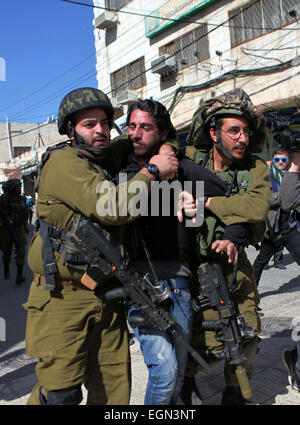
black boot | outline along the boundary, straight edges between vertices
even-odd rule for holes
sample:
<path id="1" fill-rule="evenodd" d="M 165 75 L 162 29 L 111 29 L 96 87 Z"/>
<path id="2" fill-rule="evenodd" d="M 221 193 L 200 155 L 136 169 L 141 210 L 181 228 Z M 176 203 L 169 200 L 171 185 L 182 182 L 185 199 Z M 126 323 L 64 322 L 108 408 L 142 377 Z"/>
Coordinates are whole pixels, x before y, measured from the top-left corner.
<path id="1" fill-rule="evenodd" d="M 22 265 L 18 265 L 17 267 L 17 271 L 16 284 L 20 284 L 24 282 L 26 277 L 22 276 L 23 271 L 23 267 Z"/>
<path id="2" fill-rule="evenodd" d="M 183 386 L 180 395 L 181 400 L 182 400 L 185 405 L 202 405 L 203 403 L 199 390 L 196 383 L 195 377 L 189 377 L 185 376 Z"/>
<path id="3" fill-rule="evenodd" d="M 4 279 L 9 279 L 10 277 L 9 263 L 7 262 L 2 263 L 4 264 Z"/>

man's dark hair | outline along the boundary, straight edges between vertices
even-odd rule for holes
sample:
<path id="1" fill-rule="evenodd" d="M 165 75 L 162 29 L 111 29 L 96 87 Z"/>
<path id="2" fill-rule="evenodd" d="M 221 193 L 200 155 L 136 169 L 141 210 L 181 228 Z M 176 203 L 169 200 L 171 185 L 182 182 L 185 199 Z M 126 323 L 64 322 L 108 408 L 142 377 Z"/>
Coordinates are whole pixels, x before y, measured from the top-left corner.
<path id="1" fill-rule="evenodd" d="M 171 121 L 169 113 L 164 105 L 157 101 L 150 99 L 146 99 L 144 100 L 140 99 L 131 105 L 128 109 L 127 116 L 126 125 L 129 126 L 131 113 L 135 110 L 141 110 L 149 113 L 152 117 L 156 123 L 158 129 L 160 134 L 163 130 L 168 130 L 168 138 L 172 138 L 176 137 L 176 131 Z"/>
<path id="2" fill-rule="evenodd" d="M 275 155 L 282 154 L 287 154 L 289 158 L 290 154 L 289 151 L 287 149 L 281 148 L 277 148 L 279 149 L 274 150 L 273 154 L 273 158 Z"/>

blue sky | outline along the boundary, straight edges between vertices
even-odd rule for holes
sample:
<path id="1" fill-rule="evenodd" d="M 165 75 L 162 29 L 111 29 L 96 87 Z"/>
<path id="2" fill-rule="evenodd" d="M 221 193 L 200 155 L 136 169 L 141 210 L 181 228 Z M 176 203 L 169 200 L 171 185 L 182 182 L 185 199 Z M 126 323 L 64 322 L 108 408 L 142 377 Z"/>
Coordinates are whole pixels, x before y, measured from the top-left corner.
<path id="1" fill-rule="evenodd" d="M 0 57 L 4 59 L 6 69 L 4 82 L 0 80 L 0 121 L 5 121 L 7 116 L 10 122 L 43 122 L 52 115 L 57 115 L 59 104 L 65 94 L 72 89 L 85 86 L 97 87 L 95 64 L 95 51 L 92 21 L 93 17 L 93 9 L 89 7 L 79 6 L 57 0 L 6 0 L 1 2 L 0 9 Z M 92 4 L 92 0 L 85 0 L 85 3 Z M 0 74 L 3 79 L 3 68 Z"/>

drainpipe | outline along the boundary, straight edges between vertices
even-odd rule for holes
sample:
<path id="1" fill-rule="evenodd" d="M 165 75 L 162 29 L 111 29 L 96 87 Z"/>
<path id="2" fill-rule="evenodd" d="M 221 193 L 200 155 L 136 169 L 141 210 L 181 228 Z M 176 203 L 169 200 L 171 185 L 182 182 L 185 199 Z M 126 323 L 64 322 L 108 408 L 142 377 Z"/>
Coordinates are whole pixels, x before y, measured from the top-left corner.
<path id="1" fill-rule="evenodd" d="M 10 156 L 10 160 L 13 160 L 14 158 L 14 154 L 12 142 L 10 127 L 10 124 L 8 120 L 8 117 L 6 117 L 7 130 L 8 140 L 8 144 Z"/>

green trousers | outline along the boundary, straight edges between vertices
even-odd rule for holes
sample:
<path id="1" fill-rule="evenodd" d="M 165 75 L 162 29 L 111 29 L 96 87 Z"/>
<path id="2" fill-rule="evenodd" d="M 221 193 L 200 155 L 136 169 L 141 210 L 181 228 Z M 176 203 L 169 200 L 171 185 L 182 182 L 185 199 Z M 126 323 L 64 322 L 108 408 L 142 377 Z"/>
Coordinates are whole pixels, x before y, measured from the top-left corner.
<path id="1" fill-rule="evenodd" d="M 0 248 L 3 252 L 3 263 L 11 263 L 11 257 L 14 244 L 15 248 L 16 255 L 15 257 L 17 266 L 23 266 L 25 257 L 26 245 L 26 240 L 27 236 L 25 231 L 24 226 L 14 226 L 13 229 L 15 237 L 16 243 L 14 241 L 11 235 L 4 224 L 0 228 Z"/>
<path id="2" fill-rule="evenodd" d="M 41 386 L 45 397 L 48 391 L 67 389 L 84 382 L 88 391 L 87 404 L 104 404 L 129 405 L 131 385 L 130 357 L 128 339 L 128 330 L 121 302 L 117 301 L 105 302 L 104 293 L 110 288 L 110 284 L 94 291 L 78 289 L 56 289 L 52 291 L 47 291 L 40 287 L 37 280 L 32 283 L 28 300 L 24 307 L 27 311 L 26 338 L 26 349 L 29 355 L 38 358 L 36 370 L 38 384 L 33 390 L 27 404 L 39 404 L 39 391 Z"/>
<path id="3" fill-rule="evenodd" d="M 261 330 L 261 324 L 258 312 L 259 297 L 254 277 L 254 271 L 245 253 L 241 252 L 239 259 L 237 277 L 237 284 L 231 292 L 231 298 L 237 307 L 240 314 L 243 314 L 246 322 L 252 326 L 256 336 L 250 339 L 245 339 L 243 343 L 246 359 L 244 364 L 249 379 L 253 373 L 253 363 L 258 347 L 259 338 L 257 336 Z M 217 310 L 212 309 L 208 309 L 204 311 L 201 310 L 194 314 L 191 345 L 204 356 L 211 360 L 211 364 L 217 361 L 216 357 L 223 348 L 222 343 L 216 339 L 216 334 L 214 330 L 204 330 L 201 326 L 202 320 L 218 320 L 219 316 Z M 225 382 L 227 386 L 238 386 L 238 382 L 235 373 L 235 366 L 225 363 L 224 372 Z M 201 370 L 192 358 L 189 357 L 186 369 L 186 375 L 191 377 Z M 233 266 L 226 262 L 222 262 L 222 269 L 227 282 L 233 274 Z M 197 293 L 197 284 L 194 284 L 193 292 Z"/>

